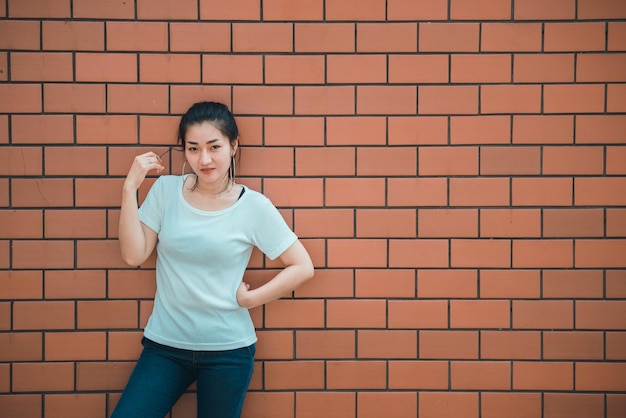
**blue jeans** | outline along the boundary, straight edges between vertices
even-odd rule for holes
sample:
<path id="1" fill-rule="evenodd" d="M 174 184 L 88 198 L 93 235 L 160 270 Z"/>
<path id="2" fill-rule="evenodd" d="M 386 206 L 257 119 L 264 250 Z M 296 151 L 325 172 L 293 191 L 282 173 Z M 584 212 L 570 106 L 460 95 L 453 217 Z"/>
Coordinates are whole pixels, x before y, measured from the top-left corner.
<path id="1" fill-rule="evenodd" d="M 113 413 L 110 418 L 163 418 L 190 385 L 197 380 L 197 418 L 239 418 L 254 366 L 255 345 L 234 350 L 218 351 L 193 351 L 167 347 L 143 337 L 142 343 L 144 348 L 125 389 Z"/>

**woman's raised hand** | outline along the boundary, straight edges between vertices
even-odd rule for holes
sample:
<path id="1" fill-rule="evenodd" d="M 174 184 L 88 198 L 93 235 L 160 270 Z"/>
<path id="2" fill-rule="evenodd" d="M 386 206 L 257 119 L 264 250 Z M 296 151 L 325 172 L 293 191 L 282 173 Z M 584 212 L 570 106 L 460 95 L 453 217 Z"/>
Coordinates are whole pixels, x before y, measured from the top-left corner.
<path id="1" fill-rule="evenodd" d="M 146 153 L 136 156 L 130 168 L 125 181 L 125 187 L 131 188 L 135 190 L 139 188 L 150 170 L 155 170 L 160 174 L 164 169 L 160 156 L 151 151 Z"/>

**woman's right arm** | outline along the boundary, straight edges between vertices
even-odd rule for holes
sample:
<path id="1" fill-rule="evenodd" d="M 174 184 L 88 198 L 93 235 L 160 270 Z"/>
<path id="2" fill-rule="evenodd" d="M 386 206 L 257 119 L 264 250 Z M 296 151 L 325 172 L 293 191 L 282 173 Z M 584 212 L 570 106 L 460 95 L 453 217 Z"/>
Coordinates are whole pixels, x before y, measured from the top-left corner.
<path id="1" fill-rule="evenodd" d="M 164 168 L 158 155 L 152 152 L 149 152 L 136 157 L 130 169 L 123 186 L 120 215 L 119 224 L 119 239 L 122 258 L 126 263 L 132 266 L 139 266 L 150 256 L 154 249 L 157 241 L 157 233 L 142 223 L 139 218 L 137 191 L 139 187 L 143 182 L 148 172 L 153 169 L 160 173 Z"/>

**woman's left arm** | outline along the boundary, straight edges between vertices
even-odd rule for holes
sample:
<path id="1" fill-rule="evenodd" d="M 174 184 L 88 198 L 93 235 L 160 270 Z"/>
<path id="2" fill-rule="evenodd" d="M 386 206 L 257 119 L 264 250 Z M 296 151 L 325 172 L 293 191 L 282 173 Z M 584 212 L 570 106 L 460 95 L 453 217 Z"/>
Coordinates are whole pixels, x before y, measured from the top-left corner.
<path id="1" fill-rule="evenodd" d="M 243 307 L 251 309 L 277 299 L 292 291 L 306 281 L 313 277 L 314 269 L 312 262 L 308 253 L 300 241 L 298 239 L 286 250 L 278 257 L 285 266 L 272 280 L 257 288 L 251 290 L 248 283 L 242 282 L 239 287 L 237 293 L 237 301 Z"/>

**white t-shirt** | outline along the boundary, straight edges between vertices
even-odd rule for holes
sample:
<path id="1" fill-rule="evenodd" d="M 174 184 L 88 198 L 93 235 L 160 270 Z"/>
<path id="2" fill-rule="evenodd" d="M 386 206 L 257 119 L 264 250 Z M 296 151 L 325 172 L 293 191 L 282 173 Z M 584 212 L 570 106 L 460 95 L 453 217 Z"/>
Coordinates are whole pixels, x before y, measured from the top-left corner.
<path id="1" fill-rule="evenodd" d="M 275 259 L 297 240 L 296 236 L 267 197 L 248 188 L 234 204 L 227 208 L 217 211 L 205 211 L 194 208 L 183 197 L 183 177 L 167 175 L 157 179 L 139 210 L 140 221 L 158 233 L 156 275 L 157 288 L 153 310 L 143 334 L 155 342 L 177 348 L 192 350 L 228 350 L 244 347 L 256 342 L 255 330 L 248 311 L 237 303 L 236 293 L 248 264 L 253 248 L 257 246 L 269 259 Z"/>

